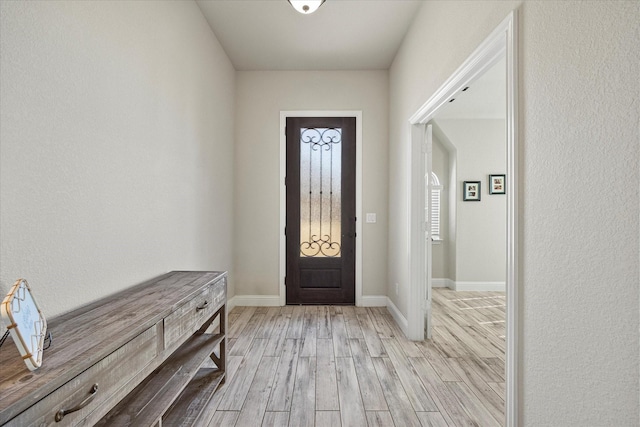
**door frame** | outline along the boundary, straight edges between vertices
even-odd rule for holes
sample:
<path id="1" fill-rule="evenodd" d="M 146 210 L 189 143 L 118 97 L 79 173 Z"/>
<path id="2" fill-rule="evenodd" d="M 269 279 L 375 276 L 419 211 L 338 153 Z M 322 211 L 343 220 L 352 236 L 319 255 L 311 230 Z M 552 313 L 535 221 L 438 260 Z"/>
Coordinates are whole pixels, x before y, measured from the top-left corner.
<path id="1" fill-rule="evenodd" d="M 506 386 L 505 406 L 506 412 L 506 426 L 517 426 L 519 398 L 517 390 L 518 375 L 518 265 L 518 114 L 518 42 L 517 9 L 510 13 L 451 76 L 409 120 L 411 126 L 409 211 L 410 253 L 410 285 L 408 305 L 408 325 L 407 334 L 410 339 L 424 340 L 424 309 L 422 305 L 425 292 L 426 274 L 432 274 L 426 271 L 425 248 L 426 243 L 422 232 L 424 212 L 424 161 L 422 154 L 425 136 L 424 127 L 434 116 L 437 110 L 446 103 L 458 92 L 496 63 L 501 57 L 506 57 L 507 105 L 506 119 L 507 159 L 507 234 L 506 298 L 506 352 L 505 356 Z"/>
<path id="2" fill-rule="evenodd" d="M 355 190 L 356 206 L 356 220 L 355 265 L 355 305 L 360 307 L 362 296 L 362 192 L 362 110 L 339 111 L 329 110 L 315 111 L 303 110 L 301 111 L 280 111 L 280 232 L 279 255 L 279 297 L 281 306 L 286 305 L 286 288 L 284 283 L 286 272 L 286 237 L 284 233 L 286 222 L 286 187 L 285 183 L 286 171 L 286 117 L 356 117 L 356 186 Z"/>

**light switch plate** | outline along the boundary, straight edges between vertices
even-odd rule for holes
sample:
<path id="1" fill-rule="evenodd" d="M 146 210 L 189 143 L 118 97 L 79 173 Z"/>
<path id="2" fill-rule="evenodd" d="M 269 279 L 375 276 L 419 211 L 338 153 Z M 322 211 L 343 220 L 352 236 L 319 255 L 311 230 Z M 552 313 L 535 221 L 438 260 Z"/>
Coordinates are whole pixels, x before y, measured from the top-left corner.
<path id="1" fill-rule="evenodd" d="M 366 223 L 376 223 L 377 221 L 377 214 L 375 213 L 366 213 Z"/>

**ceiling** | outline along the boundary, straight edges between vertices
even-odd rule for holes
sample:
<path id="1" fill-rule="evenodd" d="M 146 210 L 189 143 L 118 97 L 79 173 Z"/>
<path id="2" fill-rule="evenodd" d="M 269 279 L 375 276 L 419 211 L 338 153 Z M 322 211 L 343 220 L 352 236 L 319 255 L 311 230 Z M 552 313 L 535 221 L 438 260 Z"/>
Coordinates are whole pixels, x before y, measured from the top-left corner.
<path id="1" fill-rule="evenodd" d="M 257 70 L 372 70 L 389 68 L 405 35 L 424 0 L 327 0 L 314 14 L 304 15 L 296 12 L 287 0 L 196 0 L 207 21 L 236 69 L 240 71 Z"/>
<path id="2" fill-rule="evenodd" d="M 295 11 L 287 0 L 195 0 L 237 71 L 322 70 L 385 70 L 389 68 L 415 16 L 424 2 L 423 0 L 328 0 L 313 14 L 303 15 Z M 469 85 L 469 90 L 455 94 L 455 101 L 444 105 L 436 114 L 436 119 L 477 119 L 504 118 L 506 113 L 506 100 L 505 63 L 503 59 Z"/>
<path id="3" fill-rule="evenodd" d="M 506 60 L 504 57 L 474 81 L 469 84 L 467 90 L 459 92 L 453 96 L 454 101 L 447 103 L 437 110 L 435 116 L 435 120 L 448 119 L 506 119 Z"/>

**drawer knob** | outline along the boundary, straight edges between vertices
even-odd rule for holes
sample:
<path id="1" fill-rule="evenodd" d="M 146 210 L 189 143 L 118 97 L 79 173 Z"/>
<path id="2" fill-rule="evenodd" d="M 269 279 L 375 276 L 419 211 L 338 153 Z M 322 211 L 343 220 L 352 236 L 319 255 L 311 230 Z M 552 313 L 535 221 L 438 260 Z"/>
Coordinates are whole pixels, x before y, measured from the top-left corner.
<path id="1" fill-rule="evenodd" d="M 197 311 L 205 309 L 208 305 L 208 301 L 205 300 L 203 304 L 201 306 L 197 307 L 196 308 Z"/>
<path id="2" fill-rule="evenodd" d="M 55 422 L 60 422 L 66 415 L 77 411 L 83 408 L 89 404 L 95 397 L 97 393 L 98 387 L 98 383 L 94 384 L 89 392 L 89 396 L 87 397 L 81 402 L 76 406 L 70 409 L 61 409 L 56 413 L 55 418 Z"/>

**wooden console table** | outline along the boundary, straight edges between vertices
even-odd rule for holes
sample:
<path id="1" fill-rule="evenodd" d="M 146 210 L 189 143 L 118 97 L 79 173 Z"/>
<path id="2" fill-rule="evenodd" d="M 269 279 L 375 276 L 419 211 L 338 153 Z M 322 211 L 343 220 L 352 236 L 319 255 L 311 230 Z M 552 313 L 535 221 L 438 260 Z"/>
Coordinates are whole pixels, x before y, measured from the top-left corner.
<path id="1" fill-rule="evenodd" d="M 226 272 L 171 272 L 50 320 L 48 330 L 53 336 L 53 344 L 44 353 L 42 366 L 36 371 L 29 371 L 9 338 L 0 349 L 0 425 L 15 426 L 65 426 L 69 425 L 142 426 L 203 425 L 203 410 L 225 377 Z M 219 328 L 213 323 L 219 319 Z"/>

